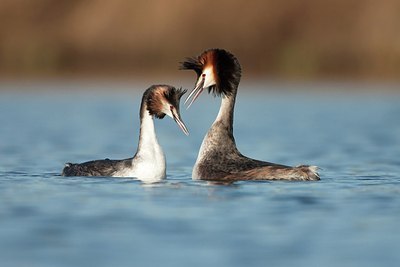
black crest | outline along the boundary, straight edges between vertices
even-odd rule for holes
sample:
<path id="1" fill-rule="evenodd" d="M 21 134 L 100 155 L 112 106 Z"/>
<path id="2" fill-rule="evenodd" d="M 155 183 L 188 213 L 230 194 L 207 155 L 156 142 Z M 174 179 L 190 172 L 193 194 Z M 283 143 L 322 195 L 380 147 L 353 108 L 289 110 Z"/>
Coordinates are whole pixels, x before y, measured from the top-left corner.
<path id="1" fill-rule="evenodd" d="M 163 93 L 166 100 L 176 108 L 179 110 L 179 105 L 181 97 L 188 91 L 185 89 L 179 88 L 169 87 L 169 89 L 164 91 Z"/>
<path id="2" fill-rule="evenodd" d="M 202 72 L 203 66 L 198 59 L 199 58 L 186 58 L 184 62 L 181 62 L 180 70 L 194 70 L 199 78 Z"/>

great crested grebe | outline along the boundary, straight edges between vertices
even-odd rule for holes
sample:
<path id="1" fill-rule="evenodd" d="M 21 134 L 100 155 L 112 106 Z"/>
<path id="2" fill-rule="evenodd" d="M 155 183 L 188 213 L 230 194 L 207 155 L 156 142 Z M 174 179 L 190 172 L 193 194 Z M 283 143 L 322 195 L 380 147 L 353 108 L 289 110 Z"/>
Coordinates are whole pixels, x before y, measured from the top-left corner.
<path id="1" fill-rule="evenodd" d="M 238 151 L 233 134 L 233 124 L 234 108 L 237 91 L 241 76 L 241 67 L 236 57 L 230 53 L 222 49 L 212 49 L 204 51 L 200 56 L 192 58 L 187 58 L 181 65 L 181 69 L 188 70 L 186 69 L 194 70 L 197 75 L 197 81 L 194 88 L 186 99 L 185 104 L 191 99 L 188 106 L 188 109 L 202 92 L 206 88 L 215 95 L 222 96 L 222 100 L 219 112 L 214 122 L 203 140 L 192 174 L 193 179 L 216 181 L 259 180 L 319 180 L 320 178 L 316 166 L 310 166 L 304 165 L 293 167 L 256 160 L 244 156 Z"/>
<path id="2" fill-rule="evenodd" d="M 155 131 L 153 117 L 160 119 L 167 115 L 175 120 L 175 121 L 186 135 L 190 134 L 180 117 L 179 106 L 180 99 L 186 90 L 179 89 L 166 85 L 153 85 L 144 92 L 140 109 L 140 131 L 138 147 L 135 157 L 121 160 L 96 160 L 78 164 L 66 163 L 65 167 L 62 172 L 62 176 L 101 176 L 124 177 L 133 177 L 146 182 L 156 182 L 166 178 L 166 166 L 165 157 L 162 149 L 158 142 Z"/>

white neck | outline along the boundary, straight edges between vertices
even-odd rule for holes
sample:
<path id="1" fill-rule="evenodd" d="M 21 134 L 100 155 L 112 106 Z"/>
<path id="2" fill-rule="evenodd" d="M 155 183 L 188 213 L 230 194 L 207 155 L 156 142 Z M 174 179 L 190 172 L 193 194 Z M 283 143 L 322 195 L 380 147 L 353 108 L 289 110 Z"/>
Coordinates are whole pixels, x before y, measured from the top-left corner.
<path id="1" fill-rule="evenodd" d="M 142 157 L 153 157 L 161 148 L 159 144 L 157 139 L 155 130 L 153 117 L 151 116 L 147 110 L 146 110 L 142 116 L 141 120 L 140 131 L 138 150 L 136 154 L 137 156 L 139 155 Z"/>
<path id="2" fill-rule="evenodd" d="M 143 110 L 141 118 L 140 132 L 138 148 L 135 157 L 133 158 L 131 167 L 115 174 L 115 176 L 134 177 L 145 182 L 157 182 L 166 178 L 166 163 L 164 154 L 162 149 L 158 142 L 155 131 L 153 118 L 147 110 Z"/>
<path id="3" fill-rule="evenodd" d="M 156 135 L 153 118 L 146 109 L 143 113 L 141 120 L 140 133 L 138 148 L 136 155 L 132 162 L 135 169 L 136 177 L 142 181 L 151 182 L 160 180 L 166 178 L 166 163 L 164 153 L 161 147 L 158 142 Z"/>

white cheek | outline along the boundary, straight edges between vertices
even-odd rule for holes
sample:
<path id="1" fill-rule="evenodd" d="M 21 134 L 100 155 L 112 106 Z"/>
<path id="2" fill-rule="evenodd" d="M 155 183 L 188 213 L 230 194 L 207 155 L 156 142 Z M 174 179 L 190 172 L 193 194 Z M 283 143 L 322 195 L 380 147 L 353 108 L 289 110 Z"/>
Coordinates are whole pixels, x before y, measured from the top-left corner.
<path id="1" fill-rule="evenodd" d="M 173 115 L 171 111 L 170 106 L 168 103 L 164 103 L 162 112 L 166 114 L 168 116 L 172 118 L 173 118 Z"/>
<path id="2" fill-rule="evenodd" d="M 208 67 L 206 68 L 205 68 L 202 74 L 203 75 L 205 75 L 205 80 L 204 85 L 203 87 L 205 88 L 216 84 L 214 74 L 213 69 L 212 67 Z"/>

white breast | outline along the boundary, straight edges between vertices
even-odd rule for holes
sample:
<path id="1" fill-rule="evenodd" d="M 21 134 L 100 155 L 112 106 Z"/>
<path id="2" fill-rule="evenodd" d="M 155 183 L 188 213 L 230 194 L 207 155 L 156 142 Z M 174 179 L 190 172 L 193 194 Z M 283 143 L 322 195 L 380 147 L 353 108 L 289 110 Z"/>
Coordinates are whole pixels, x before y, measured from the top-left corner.
<path id="1" fill-rule="evenodd" d="M 143 116 L 141 122 L 140 136 L 139 140 L 138 149 L 136 155 L 132 160 L 132 165 L 128 168 L 120 170 L 113 175 L 115 177 L 134 177 L 144 182 L 148 182 L 150 183 L 159 181 L 166 178 L 166 163 L 163 151 L 157 140 L 152 116 L 147 112 Z"/>
<path id="2" fill-rule="evenodd" d="M 166 178 L 166 164 L 164 154 L 162 152 L 157 155 L 151 160 L 148 158 L 135 157 L 132 161 L 132 167 L 121 170 L 117 172 L 112 176 L 116 177 L 131 177 L 136 178 L 144 182 L 149 183 L 157 182 L 162 180 Z"/>

